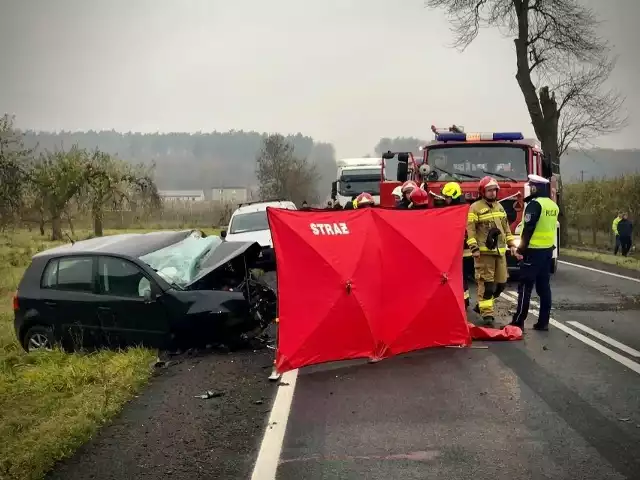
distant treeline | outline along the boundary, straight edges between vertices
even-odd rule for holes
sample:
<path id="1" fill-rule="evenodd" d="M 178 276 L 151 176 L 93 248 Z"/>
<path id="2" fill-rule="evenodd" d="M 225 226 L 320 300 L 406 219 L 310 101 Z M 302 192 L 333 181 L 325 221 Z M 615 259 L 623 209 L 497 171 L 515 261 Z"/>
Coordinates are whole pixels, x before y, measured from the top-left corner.
<path id="1" fill-rule="evenodd" d="M 96 149 L 134 163 L 155 164 L 155 179 L 159 189 L 206 189 L 225 186 L 247 186 L 256 185 L 256 157 L 267 134 L 255 132 L 236 131 L 204 133 L 171 133 L 161 134 L 121 133 L 114 131 L 61 132 L 57 133 L 25 131 L 25 146 L 51 150 L 62 148 L 68 149 L 73 145 L 88 149 Z M 286 136 L 286 140 L 293 144 L 296 156 L 306 158 L 315 165 L 320 178 L 318 192 L 324 196 L 329 194 L 331 182 L 336 173 L 335 151 L 331 144 L 314 141 L 311 137 L 299 134 Z"/>

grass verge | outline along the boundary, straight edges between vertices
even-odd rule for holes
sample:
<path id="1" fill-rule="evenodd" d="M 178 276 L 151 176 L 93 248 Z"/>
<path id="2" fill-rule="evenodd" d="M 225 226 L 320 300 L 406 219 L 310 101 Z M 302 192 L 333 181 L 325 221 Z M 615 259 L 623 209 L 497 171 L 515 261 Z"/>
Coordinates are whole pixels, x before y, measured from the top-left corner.
<path id="1" fill-rule="evenodd" d="M 0 478 L 10 480 L 40 480 L 58 460 L 70 455 L 102 426 L 121 410 L 122 406 L 144 386 L 151 374 L 150 365 L 156 356 L 154 351 L 137 348 L 119 352 L 105 351 L 90 353 L 66 354 L 60 351 L 26 354 L 16 340 L 13 328 L 12 296 L 32 255 L 55 245 L 39 236 L 36 232 L 19 231 L 0 235 L 0 440 Z M 76 239 L 89 238 L 90 231 L 77 232 Z M 124 233 L 111 230 L 104 234 Z M 208 228 L 206 233 L 216 233 Z"/>
<path id="2" fill-rule="evenodd" d="M 581 250 L 565 248 L 561 250 L 561 255 L 597 261 L 604 263 L 621 267 L 637 271 L 640 271 L 640 259 L 629 257 L 615 256 L 611 254 L 586 250 Z"/>

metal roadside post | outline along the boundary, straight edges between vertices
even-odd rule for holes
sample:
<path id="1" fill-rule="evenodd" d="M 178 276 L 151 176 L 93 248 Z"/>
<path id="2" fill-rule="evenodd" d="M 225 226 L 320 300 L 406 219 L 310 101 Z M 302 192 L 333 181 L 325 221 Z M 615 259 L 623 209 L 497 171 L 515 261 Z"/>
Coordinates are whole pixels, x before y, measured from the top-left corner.
<path id="1" fill-rule="evenodd" d="M 270 377 L 269 375 L 269 380 L 272 381 L 276 381 L 280 379 L 281 375 L 277 370 L 276 363 L 276 359 L 274 358 L 272 371 Z M 276 325 L 276 331 L 275 352 L 277 352 L 278 345 L 279 329 L 279 318 L 277 317 L 273 320 Z"/>

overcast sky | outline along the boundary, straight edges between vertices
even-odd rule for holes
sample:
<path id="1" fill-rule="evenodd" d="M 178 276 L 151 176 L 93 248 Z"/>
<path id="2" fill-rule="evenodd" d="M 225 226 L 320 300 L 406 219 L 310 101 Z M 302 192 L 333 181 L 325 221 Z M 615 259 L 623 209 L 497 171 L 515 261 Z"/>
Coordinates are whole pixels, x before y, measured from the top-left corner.
<path id="1" fill-rule="evenodd" d="M 533 132 L 514 76 L 515 68 L 511 41 L 488 29 L 464 54 L 448 48 L 452 38 L 443 14 L 425 9 L 420 0 L 0 0 L 0 110 L 15 114 L 19 127 L 46 130 L 190 131 L 251 130 L 288 133 L 297 131 L 334 144 L 340 157 L 370 153 L 380 137 L 413 136 L 430 139 L 430 125 L 461 124 L 468 130 L 520 130 L 531 136 Z M 620 134 L 601 140 L 600 145 L 621 148 L 640 147 L 640 65 L 639 0 L 584 0 L 600 4 L 599 11 L 606 24 L 603 31 L 616 46 L 620 59 L 611 83 L 626 95 L 632 125 Z"/>

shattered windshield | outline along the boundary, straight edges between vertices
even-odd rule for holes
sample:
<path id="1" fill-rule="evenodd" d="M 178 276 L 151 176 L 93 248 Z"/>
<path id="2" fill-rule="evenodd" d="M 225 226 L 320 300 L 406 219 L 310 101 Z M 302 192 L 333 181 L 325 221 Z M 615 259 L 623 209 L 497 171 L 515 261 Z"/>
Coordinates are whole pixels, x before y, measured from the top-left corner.
<path id="1" fill-rule="evenodd" d="M 213 236 L 202 237 L 201 232 L 193 232 L 190 236 L 181 241 L 169 246 L 142 256 L 139 258 L 153 269 L 168 282 L 179 287 L 183 287 L 190 283 L 198 274 L 200 267 L 200 263 L 207 254 L 219 246 L 222 242 L 221 237 Z"/>
<path id="2" fill-rule="evenodd" d="M 517 180 L 527 180 L 527 150 L 521 146 L 501 145 L 474 145 L 458 145 L 431 147 L 428 152 L 428 162 L 439 175 L 438 181 L 445 181 L 455 179 L 451 174 L 460 173 L 462 179 L 469 180 L 468 174 L 482 178 L 491 172 L 498 176 L 502 175 Z"/>
<path id="3" fill-rule="evenodd" d="M 240 214 L 234 216 L 230 225 L 229 232 L 230 234 L 234 234 L 257 231 L 268 230 L 269 226 L 267 217 L 266 210 Z"/>

